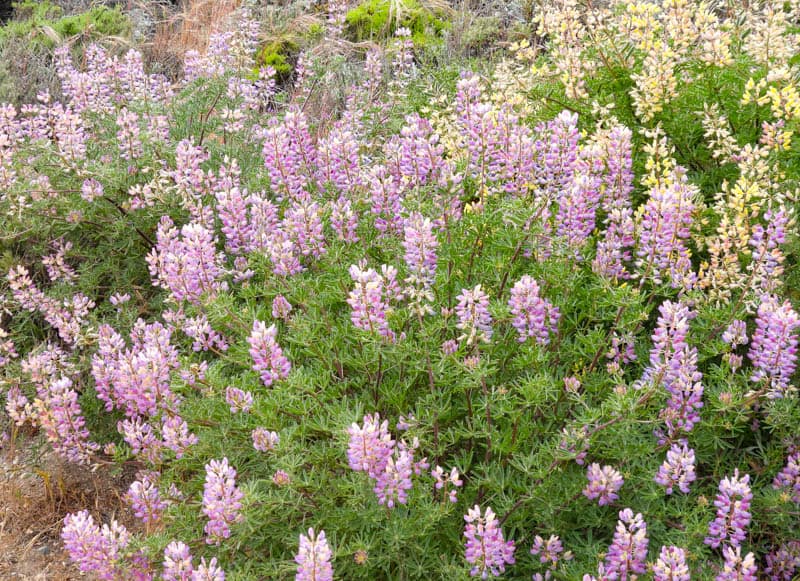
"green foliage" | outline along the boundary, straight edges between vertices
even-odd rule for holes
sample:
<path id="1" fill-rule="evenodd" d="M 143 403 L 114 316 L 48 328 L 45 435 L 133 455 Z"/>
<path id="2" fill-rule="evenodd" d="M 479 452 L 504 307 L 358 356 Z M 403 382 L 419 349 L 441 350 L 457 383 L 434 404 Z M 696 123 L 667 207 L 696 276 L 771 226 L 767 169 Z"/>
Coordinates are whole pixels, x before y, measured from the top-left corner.
<path id="1" fill-rule="evenodd" d="M 422 47 L 427 46 L 434 42 L 449 25 L 442 15 L 434 13 L 422 6 L 418 0 L 366 0 L 349 11 L 346 16 L 347 33 L 356 41 L 388 39 L 392 37 L 397 29 L 403 27 L 410 29 L 415 46 Z"/>
<path id="2" fill-rule="evenodd" d="M 292 62 L 295 58 L 299 48 L 296 42 L 288 39 L 277 39 L 261 47 L 257 53 L 256 58 L 257 68 L 270 66 L 274 68 L 279 79 L 287 79 L 293 70 L 293 66 Z"/>
<path id="3" fill-rule="evenodd" d="M 107 6 L 95 6 L 82 13 L 64 16 L 62 8 L 47 1 L 42 2 L 26 1 L 16 5 L 18 17 L 10 21 L 0 28 L 0 43 L 12 38 L 26 38 L 32 43 L 39 43 L 51 48 L 56 42 L 46 31 L 51 29 L 62 39 L 78 36 L 97 39 L 128 35 L 130 28 L 130 21 L 118 6 L 111 8 Z"/>

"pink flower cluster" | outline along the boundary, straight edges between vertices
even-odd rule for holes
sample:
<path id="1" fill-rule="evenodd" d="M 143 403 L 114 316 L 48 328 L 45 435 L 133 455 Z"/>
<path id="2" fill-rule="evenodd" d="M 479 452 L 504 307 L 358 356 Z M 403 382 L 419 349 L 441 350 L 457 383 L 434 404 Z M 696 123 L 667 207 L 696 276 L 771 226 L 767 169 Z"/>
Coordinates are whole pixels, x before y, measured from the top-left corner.
<path id="1" fill-rule="evenodd" d="M 202 512 L 208 517 L 209 521 L 205 526 L 204 530 L 207 536 L 206 542 L 210 544 L 218 544 L 230 536 L 230 525 L 242 521 L 244 516 L 240 513 L 244 495 L 235 483 L 236 471 L 229 465 L 227 457 L 220 460 L 211 460 L 206 466 L 206 477 L 204 488 L 202 507 Z"/>
<path id="2" fill-rule="evenodd" d="M 488 507 L 483 515 L 480 507 L 477 505 L 467 511 L 469 512 L 464 517 L 466 524 L 464 532 L 465 541 L 465 559 L 472 567 L 470 571 L 470 576 L 479 576 L 483 579 L 500 576 L 504 572 L 507 565 L 514 564 L 515 544 L 513 540 L 505 541 L 502 530 L 494 512 Z"/>

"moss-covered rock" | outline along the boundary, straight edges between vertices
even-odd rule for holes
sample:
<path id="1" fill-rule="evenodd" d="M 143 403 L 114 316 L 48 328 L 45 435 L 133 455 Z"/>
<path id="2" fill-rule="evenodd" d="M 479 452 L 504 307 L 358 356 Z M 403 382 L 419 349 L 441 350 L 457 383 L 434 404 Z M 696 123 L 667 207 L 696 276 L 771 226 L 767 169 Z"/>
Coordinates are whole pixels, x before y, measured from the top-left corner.
<path id="1" fill-rule="evenodd" d="M 404 27 L 411 31 L 414 43 L 418 46 L 424 46 L 438 40 L 444 30 L 448 28 L 449 24 L 443 14 L 433 12 L 425 8 L 416 0 L 403 0 L 396 2 L 389 0 L 366 0 L 347 13 L 346 18 L 347 35 L 354 41 L 375 40 L 380 40 L 392 37 L 397 29 Z"/>
<path id="2" fill-rule="evenodd" d="M 57 39 L 53 38 L 51 31 L 55 32 L 59 38 L 64 39 L 79 35 L 94 39 L 118 36 L 126 36 L 130 31 L 130 20 L 118 7 L 96 6 L 82 13 L 65 16 L 61 7 L 46 0 L 42 2 L 28 0 L 15 3 L 15 17 L 0 28 L 0 42 L 9 38 L 24 38 L 33 43 L 51 47 L 56 44 Z"/>

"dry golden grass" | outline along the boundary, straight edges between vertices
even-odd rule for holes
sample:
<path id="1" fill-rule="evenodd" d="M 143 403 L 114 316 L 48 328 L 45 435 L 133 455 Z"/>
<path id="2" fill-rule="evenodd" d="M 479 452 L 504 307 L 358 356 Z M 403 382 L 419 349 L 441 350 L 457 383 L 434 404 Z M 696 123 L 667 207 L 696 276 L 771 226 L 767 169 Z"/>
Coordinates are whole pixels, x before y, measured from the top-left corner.
<path id="1" fill-rule="evenodd" d="M 51 452 L 41 455 L 21 438 L 16 447 L 0 451 L 0 579 L 7 580 L 17 579 L 29 581 L 68 581 L 86 579 L 70 562 L 62 547 L 60 535 L 64 517 L 71 512 L 88 509 L 96 519 L 107 523 L 113 517 L 134 531 L 139 527 L 124 505 L 121 497 L 132 478 L 132 469 L 118 477 L 110 476 L 104 469 L 93 473 L 89 468 L 66 464 Z"/>
<path id="2" fill-rule="evenodd" d="M 230 15 L 241 6 L 243 0 L 183 0 L 177 11 L 169 9 L 165 6 L 144 2 L 142 7 L 152 12 L 156 22 L 154 34 L 145 47 L 148 59 L 152 63 L 156 63 L 166 72 L 177 73 L 186 51 L 196 50 L 203 54 L 207 48 L 210 35 L 226 23 Z"/>

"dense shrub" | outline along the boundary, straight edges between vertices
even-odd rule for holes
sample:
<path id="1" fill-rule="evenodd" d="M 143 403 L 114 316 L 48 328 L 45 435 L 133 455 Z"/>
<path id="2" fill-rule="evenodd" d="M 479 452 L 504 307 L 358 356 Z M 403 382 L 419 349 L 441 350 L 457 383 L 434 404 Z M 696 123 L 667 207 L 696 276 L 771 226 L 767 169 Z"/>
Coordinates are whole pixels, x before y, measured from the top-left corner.
<path id="1" fill-rule="evenodd" d="M 800 560 L 797 356 L 799 330 L 796 222 L 800 104 L 794 79 L 797 10 L 778 4 L 722 16 L 702 4 L 675 1 L 582 12 L 570 1 L 540 14 L 538 35 L 545 45 L 519 44 L 487 74 L 419 68 L 406 29 L 387 52 L 372 48 L 341 112 L 333 118 L 311 117 L 306 108 L 318 78 L 304 67 L 290 91 L 278 92 L 274 68 L 253 75 L 259 28 L 247 15 L 212 37 L 207 54 L 188 53 L 178 87 L 145 72 L 135 50 L 119 59 L 94 46 L 81 67 L 61 48 L 56 58 L 66 100 L 0 108 L 0 196 L 6 277 L 0 353 L 9 439 L 30 424 L 70 461 L 134 463 L 140 470 L 125 497 L 143 530 L 133 532 L 84 511 L 67 516 L 61 536 L 78 567 L 104 578 L 223 579 L 459 579 L 471 576 L 546 579 L 721 579 L 791 579 Z M 328 22 L 330 36 L 341 34 L 341 6 Z"/>

